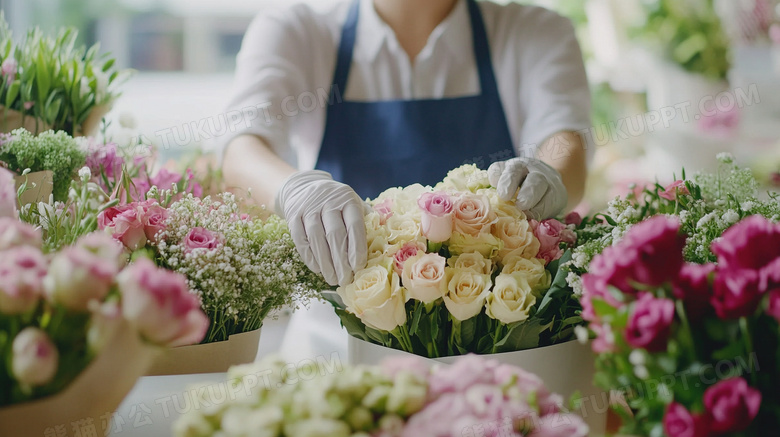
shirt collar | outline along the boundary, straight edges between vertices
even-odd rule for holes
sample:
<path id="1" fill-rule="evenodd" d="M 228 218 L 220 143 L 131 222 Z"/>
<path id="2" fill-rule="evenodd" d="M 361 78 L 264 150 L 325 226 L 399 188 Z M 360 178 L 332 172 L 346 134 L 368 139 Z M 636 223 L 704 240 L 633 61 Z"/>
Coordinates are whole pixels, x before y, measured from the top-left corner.
<path id="1" fill-rule="evenodd" d="M 448 16 L 435 28 L 421 54 L 433 49 L 437 44 L 442 43 L 453 56 L 460 62 L 467 61 L 469 52 L 473 50 L 470 20 L 466 0 L 458 0 L 455 6 Z M 381 49 L 393 34 L 393 30 L 377 14 L 373 4 L 373 0 L 360 0 L 361 4 L 359 16 L 356 50 L 363 54 L 366 58 L 371 60 L 375 59 Z"/>

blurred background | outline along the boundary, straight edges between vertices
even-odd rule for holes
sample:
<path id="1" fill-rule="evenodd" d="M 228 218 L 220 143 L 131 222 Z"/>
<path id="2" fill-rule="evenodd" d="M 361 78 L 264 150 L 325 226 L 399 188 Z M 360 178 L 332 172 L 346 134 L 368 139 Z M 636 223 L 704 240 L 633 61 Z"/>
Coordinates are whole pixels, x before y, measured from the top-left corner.
<path id="1" fill-rule="evenodd" d="M 611 198 L 647 181 L 670 182 L 683 166 L 689 172 L 714 167 L 716 153 L 732 152 L 741 163 L 750 165 L 768 187 L 780 182 L 780 8 L 775 0 L 525 0 L 557 11 L 573 20 L 585 55 L 593 97 L 593 128 L 583 133 L 596 149 L 585 208 L 599 209 Z M 316 7 L 327 7 L 333 0 L 0 0 L 4 14 L 16 36 L 37 25 L 49 33 L 64 25 L 77 27 L 81 42 L 90 45 L 100 41 L 102 51 L 111 52 L 120 67 L 136 69 L 137 73 L 123 88 L 123 96 L 115 102 L 109 117 L 135 129 L 143 138 L 159 146 L 161 161 L 175 160 L 201 147 L 214 146 L 189 130 L 189 123 L 221 114 L 232 83 L 232 74 L 244 31 L 255 13 L 284 1 L 305 1 Z M 175 144 L 161 144 L 172 129 L 180 135 Z"/>

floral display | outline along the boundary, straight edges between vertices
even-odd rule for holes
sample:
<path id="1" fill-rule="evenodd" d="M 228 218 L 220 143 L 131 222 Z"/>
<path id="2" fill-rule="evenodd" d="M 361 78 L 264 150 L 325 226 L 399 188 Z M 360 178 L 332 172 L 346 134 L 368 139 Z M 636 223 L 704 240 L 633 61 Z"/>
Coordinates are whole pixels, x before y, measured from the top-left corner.
<path id="1" fill-rule="evenodd" d="M 197 343 L 203 338 L 208 327 L 208 320 L 201 310 L 197 297 L 188 291 L 185 278 L 179 274 L 161 269 L 148 262 L 138 262 L 126 267 L 127 259 L 121 245 L 104 233 L 88 234 L 61 251 L 47 255 L 42 252 L 43 237 L 39 231 L 13 217 L 1 217 L 0 222 L 0 371 L 0 406 L 20 403 L 58 393 L 70 384 L 101 351 L 124 319 L 146 342 L 166 347 Z"/>
<path id="2" fill-rule="evenodd" d="M 230 335 L 258 329 L 272 310 L 317 296 L 319 291 L 328 287 L 320 276 L 313 273 L 304 265 L 295 248 L 284 221 L 276 215 L 263 220 L 240 213 L 234 195 L 225 193 L 215 198 L 208 196 L 202 199 L 188 194 L 167 207 L 162 206 L 171 200 L 172 190 L 157 190 L 155 186 L 149 193 L 153 195 L 149 199 L 107 208 L 98 215 L 98 225 L 131 252 L 135 251 L 152 259 L 160 266 L 186 276 L 189 289 L 198 296 L 211 323 L 205 342 L 226 340 Z"/>
<path id="3" fill-rule="evenodd" d="M 728 228 L 711 246 L 716 261 L 702 264 L 685 262 L 683 254 L 686 246 L 685 228 L 676 216 L 658 215 L 633 226 L 618 243 L 606 249 L 591 262 L 588 273 L 583 276 L 583 316 L 597 337 L 591 345 L 597 354 L 597 381 L 604 389 L 622 389 L 633 414 L 624 416 L 624 433 L 643 435 L 665 434 L 670 437 L 729 435 L 766 435 L 766 431 L 780 427 L 777 358 L 780 354 L 780 319 L 777 312 L 778 290 L 780 286 L 780 226 L 758 215 L 749 216 Z M 654 383 L 658 389 L 651 394 L 645 390 Z"/>
<path id="4" fill-rule="evenodd" d="M 231 369 L 228 376 L 238 389 L 236 398 L 226 402 L 216 402 L 210 397 L 214 391 L 200 390 L 202 401 L 211 408 L 191 409 L 174 424 L 174 434 L 178 437 L 240 436 L 255 435 L 309 437 L 317 436 L 350 437 L 384 436 L 389 437 L 453 437 L 482 435 L 492 437 L 550 436 L 585 437 L 588 429 L 579 417 L 562 412 L 560 396 L 549 392 L 539 378 L 519 368 L 472 356 L 461 357 L 453 366 L 428 369 L 420 360 L 406 359 L 387 361 L 380 367 L 332 367 L 325 363 L 306 364 L 312 368 L 292 366 L 273 358 Z M 249 378 L 259 374 L 268 375 L 263 385 L 251 384 Z"/>
<path id="5" fill-rule="evenodd" d="M 382 345 L 429 357 L 514 351 L 573 339 L 574 326 L 580 322 L 578 301 L 566 285 L 565 275 L 557 269 L 561 261 L 566 261 L 565 249 L 575 242 L 576 237 L 571 227 L 552 219 L 539 222 L 529 219 L 511 202 L 500 199 L 488 180 L 487 173 L 472 165 L 466 165 L 450 172 L 445 180 L 433 188 L 419 185 L 389 189 L 370 202 L 374 209 L 365 218 L 368 237 L 368 266 L 355 274 L 354 282 L 337 290 L 340 301 L 334 302 L 342 323 L 353 336 Z"/>
<path id="6" fill-rule="evenodd" d="M 56 37 L 44 35 L 39 28 L 31 30 L 20 40 L 13 36 L 4 15 L 0 15 L 0 84 L 0 105 L 5 109 L 16 111 L 25 117 L 33 117 L 38 132 L 48 129 L 62 130 L 70 134 L 81 133 L 84 125 L 97 107 L 106 106 L 119 95 L 116 87 L 129 78 L 130 72 L 117 70 L 114 66 L 114 59 L 98 52 L 98 45 L 88 48 L 75 44 L 79 33 L 74 29 L 61 29 Z M 4 112 L 4 118 L 0 122 L 0 130 L 5 131 L 8 114 Z"/>

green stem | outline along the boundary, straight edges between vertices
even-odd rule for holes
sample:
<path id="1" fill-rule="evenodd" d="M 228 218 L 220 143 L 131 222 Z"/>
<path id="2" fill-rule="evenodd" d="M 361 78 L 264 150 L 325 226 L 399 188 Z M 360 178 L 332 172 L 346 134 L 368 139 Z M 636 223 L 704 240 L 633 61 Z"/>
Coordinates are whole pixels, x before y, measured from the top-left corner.
<path id="1" fill-rule="evenodd" d="M 747 317 L 741 317 L 739 320 L 739 325 L 746 351 L 746 359 L 749 360 L 751 356 L 754 352 L 754 348 L 752 339 L 749 327 L 749 323 Z M 756 378 L 756 373 L 751 371 L 751 379 L 754 386 L 757 383 Z"/>
<path id="2" fill-rule="evenodd" d="M 688 343 L 687 347 L 688 355 L 689 360 L 690 358 L 690 363 L 696 362 L 696 345 L 693 338 L 693 335 L 686 312 L 685 312 L 683 303 L 681 300 L 677 300 L 675 304 L 677 312 L 681 321 L 682 327 L 685 334 L 685 338 Z"/>

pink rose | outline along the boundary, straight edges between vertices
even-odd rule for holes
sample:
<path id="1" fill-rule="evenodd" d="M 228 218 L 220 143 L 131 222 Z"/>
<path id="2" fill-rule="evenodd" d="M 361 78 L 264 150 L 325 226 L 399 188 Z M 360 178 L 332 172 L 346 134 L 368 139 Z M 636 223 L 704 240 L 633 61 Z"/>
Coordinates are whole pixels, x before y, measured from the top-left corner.
<path id="1" fill-rule="evenodd" d="M 185 252 L 189 252 L 196 249 L 201 249 L 212 250 L 216 248 L 220 245 L 220 235 L 204 228 L 200 227 L 194 227 L 186 236 L 184 242 Z"/>
<path id="2" fill-rule="evenodd" d="M 128 205 L 122 205 L 104 210 L 98 216 L 98 224 L 101 229 L 105 229 L 117 240 L 123 243 L 125 247 L 132 251 L 146 246 L 147 242 L 146 232 L 143 220 L 144 208 L 137 203 L 133 203 Z"/>
<path id="3" fill-rule="evenodd" d="M 688 318 L 693 321 L 699 321 L 708 313 L 712 311 L 710 300 L 712 293 L 712 287 L 710 279 L 715 270 L 716 266 L 712 264 L 701 265 L 697 264 L 685 264 L 680 271 L 678 278 L 673 283 L 673 292 L 676 298 L 683 300 Z"/>
<path id="4" fill-rule="evenodd" d="M 701 414 L 695 415 L 689 412 L 683 405 L 673 402 L 668 407 L 664 416 L 663 423 L 665 432 L 668 437 L 706 437 L 710 434 L 708 426 L 708 421 L 706 416 Z"/>
<path id="5" fill-rule="evenodd" d="M 177 273 L 158 268 L 149 259 L 141 258 L 122 271 L 116 279 L 122 298 L 122 312 L 125 318 L 135 326 L 144 338 L 156 344 L 169 347 L 197 344 L 202 341 L 209 326 L 209 320 L 202 311 L 197 297 L 189 291 L 185 277 Z"/>
<path id="6" fill-rule="evenodd" d="M 563 255 L 563 251 L 560 247 L 561 243 L 573 244 L 576 240 L 576 235 L 567 226 L 555 219 L 547 219 L 540 222 L 533 220 L 529 220 L 534 234 L 540 242 L 540 249 L 537 258 L 544 260 L 546 264 L 558 259 Z"/>
<path id="7" fill-rule="evenodd" d="M 488 198 L 482 195 L 464 194 L 458 198 L 453 206 L 454 210 L 454 231 L 458 232 L 462 234 L 477 237 L 484 232 L 489 232 L 490 228 L 497 220 L 497 216 L 490 208 L 490 204 Z"/>
<path id="8" fill-rule="evenodd" d="M 577 212 L 576 211 L 569 213 L 564 219 L 564 223 L 568 225 L 571 225 L 578 226 L 582 223 L 583 219 L 581 215 Z"/>
<path id="9" fill-rule="evenodd" d="M 48 267 L 46 260 L 40 250 L 29 246 L 23 246 L 2 252 L 0 252 L 0 314 L 12 315 L 30 312 L 36 307 L 43 294 L 43 279 L 46 274 Z"/>
<path id="10" fill-rule="evenodd" d="M 444 192 L 430 192 L 421 194 L 417 202 L 422 212 L 421 220 L 422 234 L 430 241 L 434 243 L 440 243 L 449 240 L 453 230 L 453 204 L 450 195 Z"/>
<path id="11" fill-rule="evenodd" d="M 650 352 L 660 352 L 666 350 L 671 326 L 676 311 L 673 300 L 655 298 L 649 293 L 642 293 L 637 301 L 629 317 L 625 332 L 626 341 L 632 346 L 645 349 Z"/>
<path id="12" fill-rule="evenodd" d="M 393 215 L 392 209 L 394 200 L 391 198 L 386 198 L 381 202 L 375 205 L 374 205 L 373 209 L 379 214 L 380 218 L 380 224 L 383 225 L 386 223 L 387 219 Z"/>
<path id="13" fill-rule="evenodd" d="M 689 195 L 690 193 L 683 180 L 678 180 L 665 187 L 664 191 L 661 191 L 658 193 L 660 197 L 670 201 L 675 201 L 678 195 Z"/>
<path id="14" fill-rule="evenodd" d="M 90 301 L 94 300 L 101 301 L 105 298 L 109 291 L 119 270 L 116 258 L 104 258 L 84 248 L 73 246 L 65 249 L 57 253 L 52 260 L 47 274 L 44 280 L 44 287 L 48 299 L 52 302 L 74 311 L 86 312 Z"/>
<path id="15" fill-rule="evenodd" d="M 12 376 L 23 386 L 32 387 L 45 385 L 53 379 L 58 369 L 58 350 L 43 330 L 33 327 L 27 327 L 17 334 L 13 341 L 12 347 L 11 370 Z"/>
<path id="16" fill-rule="evenodd" d="M 417 258 L 408 259 L 404 265 L 402 278 L 404 287 L 408 290 L 409 298 L 417 300 L 427 304 L 435 301 L 445 295 L 447 291 L 447 284 L 445 273 L 446 259 L 438 254 L 434 253 L 430 253 Z"/>
<path id="17" fill-rule="evenodd" d="M 719 270 L 716 275 L 713 294 L 710 301 L 720 319 L 736 319 L 754 314 L 762 298 L 760 287 L 760 277 L 758 272 L 751 270 L 721 271 Z"/>
<path id="18" fill-rule="evenodd" d="M 395 273 L 402 277 L 403 267 L 407 259 L 414 257 L 419 253 L 424 253 L 426 249 L 422 243 L 414 242 L 407 242 L 393 255 Z"/>
<path id="19" fill-rule="evenodd" d="M 679 233 L 680 225 L 678 219 L 659 215 L 650 218 L 633 226 L 627 233 L 624 238 L 619 244 L 631 247 L 637 252 L 637 261 L 634 265 L 632 279 L 641 284 L 653 286 L 658 286 L 677 277 L 683 264 L 683 250 L 685 243 L 685 237 Z"/>
<path id="20" fill-rule="evenodd" d="M 762 396 L 760 391 L 748 386 L 747 382 L 741 377 L 734 377 L 717 383 L 706 390 L 703 398 L 705 407 L 711 418 L 710 429 L 716 433 L 735 433 L 747 429 L 759 412 Z"/>
<path id="21" fill-rule="evenodd" d="M 155 202 L 150 204 L 144 209 L 142 221 L 146 238 L 150 241 L 155 241 L 156 234 L 166 229 L 166 222 L 169 216 L 168 210 Z"/>
<path id="22" fill-rule="evenodd" d="M 5 217 L 0 217 L 0 251 L 9 249 L 14 247 L 25 246 L 31 246 L 37 248 L 42 248 L 42 236 L 41 232 L 32 226 L 21 222 L 15 218 Z"/>
<path id="23" fill-rule="evenodd" d="M 15 218 L 17 217 L 17 195 L 15 179 L 13 174 L 4 168 L 0 167 L 0 217 Z"/>
<path id="24" fill-rule="evenodd" d="M 769 298 L 767 313 L 773 317 L 780 322 L 780 289 L 776 289 L 769 293 Z"/>

